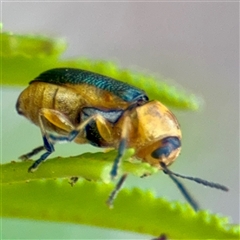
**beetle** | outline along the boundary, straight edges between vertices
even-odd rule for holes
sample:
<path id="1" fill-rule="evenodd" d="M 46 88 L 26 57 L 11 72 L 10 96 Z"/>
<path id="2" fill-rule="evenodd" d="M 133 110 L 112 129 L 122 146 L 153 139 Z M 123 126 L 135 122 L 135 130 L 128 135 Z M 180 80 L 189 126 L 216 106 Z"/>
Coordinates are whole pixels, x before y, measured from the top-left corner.
<path id="1" fill-rule="evenodd" d="M 176 118 L 172 112 L 160 102 L 155 100 L 151 100 L 143 90 L 109 77 L 89 71 L 72 68 L 56 68 L 45 71 L 29 83 L 29 85 L 20 95 L 16 104 L 16 109 L 19 114 L 24 116 L 36 125 L 40 127 L 43 139 L 43 145 L 20 157 L 22 159 L 28 159 L 42 150 L 46 151 L 29 167 L 29 172 L 35 171 L 41 163 L 47 159 L 50 154 L 54 151 L 54 143 L 61 141 L 74 141 L 79 144 L 88 143 L 97 147 L 117 148 L 118 153 L 114 161 L 110 174 L 113 179 L 118 175 L 118 167 L 121 162 L 121 159 L 126 148 L 135 148 L 135 157 L 147 162 L 168 174 L 178 187 L 186 199 L 192 206 L 195 210 L 199 209 L 198 205 L 185 188 L 175 176 L 185 178 L 208 186 L 226 191 L 229 190 L 224 186 L 196 178 L 184 176 L 171 172 L 168 168 L 175 160 L 178 156 L 181 150 L 181 142 L 182 136 L 180 126 Z M 128 176 L 125 172 L 118 182 L 115 188 L 109 197 L 107 203 L 111 206 L 119 190 Z"/>

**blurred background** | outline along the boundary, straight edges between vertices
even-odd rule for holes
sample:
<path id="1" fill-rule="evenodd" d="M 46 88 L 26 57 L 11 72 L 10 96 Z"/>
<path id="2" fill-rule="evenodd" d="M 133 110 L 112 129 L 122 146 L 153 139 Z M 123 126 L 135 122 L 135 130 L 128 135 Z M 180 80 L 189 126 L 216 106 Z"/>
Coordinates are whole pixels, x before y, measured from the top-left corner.
<path id="1" fill-rule="evenodd" d="M 239 3 L 215 2 L 179 2 L 174 2 L 39 2 L 2 2 L 2 21 L 4 25 L 4 30 L 22 34 L 28 33 L 37 34 L 42 34 L 54 37 L 65 37 L 69 46 L 63 58 L 83 56 L 88 58 L 114 61 L 123 67 L 172 79 L 178 84 L 190 91 L 201 96 L 206 101 L 201 112 L 184 112 L 173 110 L 180 122 L 183 134 L 183 141 L 182 154 L 171 168 L 175 172 L 198 177 L 223 184 L 229 187 L 230 191 L 226 193 L 186 181 L 185 184 L 198 201 L 203 209 L 231 217 L 233 223 L 239 223 Z M 70 224 L 11 219 L 4 219 L 2 223 L 4 239 L 149 239 L 149 236 L 141 236 L 130 233 Z M 4 87 L 2 93 L 3 112 L 2 121 L 2 135 L 3 159 L 7 162 L 14 160 L 20 155 L 41 144 L 40 130 L 22 117 L 18 116 L 15 110 L 15 104 L 19 94 L 23 88 L 12 89 Z M 167 176 L 160 172 L 152 177 L 141 179 L 131 176 L 125 186 L 129 188 L 136 186 L 146 189 L 153 189 L 158 196 L 163 196 L 171 200 L 178 200 L 185 201 L 176 187 Z M 57 148 L 56 156 L 78 155 L 87 149 L 75 144 L 65 144 Z M 89 151 L 98 151 L 100 150 L 89 146 Z"/>

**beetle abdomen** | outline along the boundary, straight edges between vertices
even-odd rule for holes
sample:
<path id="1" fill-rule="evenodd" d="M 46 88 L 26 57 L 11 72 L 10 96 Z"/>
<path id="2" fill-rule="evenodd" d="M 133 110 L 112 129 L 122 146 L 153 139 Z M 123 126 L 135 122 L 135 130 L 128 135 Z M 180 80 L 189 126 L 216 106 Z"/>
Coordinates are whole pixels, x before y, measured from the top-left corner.
<path id="1" fill-rule="evenodd" d="M 79 112 L 83 105 L 84 106 L 86 102 L 81 96 L 70 89 L 62 87 L 57 85 L 39 82 L 33 82 L 21 93 L 18 99 L 16 106 L 17 112 L 22 115 L 26 117 L 35 124 L 39 126 L 39 113 L 40 109 L 44 108 L 57 110 L 67 116 L 70 121 L 75 125 L 79 124 L 78 120 L 79 118 Z"/>

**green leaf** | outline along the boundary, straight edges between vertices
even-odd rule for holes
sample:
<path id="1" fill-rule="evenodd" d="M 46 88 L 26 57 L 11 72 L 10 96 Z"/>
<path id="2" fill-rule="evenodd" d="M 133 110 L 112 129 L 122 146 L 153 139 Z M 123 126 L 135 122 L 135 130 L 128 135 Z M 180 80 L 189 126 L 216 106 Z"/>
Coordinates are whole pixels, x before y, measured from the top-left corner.
<path id="1" fill-rule="evenodd" d="M 168 238 L 183 239 L 238 239 L 240 231 L 238 226 L 231 226 L 228 219 L 213 215 L 206 211 L 194 212 L 189 205 L 176 202 L 171 203 L 164 199 L 155 197 L 153 193 L 135 189 L 131 190 L 123 189 L 115 201 L 114 209 L 109 209 L 105 203 L 114 186 L 109 184 L 109 173 L 116 155 L 116 151 L 111 151 L 107 153 L 88 153 L 75 157 L 50 159 L 43 163 L 39 169 L 33 173 L 26 172 L 32 162 L 16 162 L 0 165 L 1 175 L 1 188 L 2 206 L 0 214 L 4 217 L 11 217 L 86 224 L 110 228 L 119 229 L 158 236 L 162 233 L 166 234 Z M 56 67 L 72 67 L 85 69 L 112 77 L 144 89 L 151 98 L 158 100 L 170 106 L 186 110 L 198 110 L 201 102 L 197 97 L 166 83 L 161 79 L 141 73 L 137 73 L 124 69 L 120 69 L 115 63 L 103 61 L 95 61 L 84 58 L 62 60 L 61 55 L 66 48 L 65 40 L 32 35 L 18 35 L 10 33 L 1 33 L 2 85 L 27 86 L 28 82 L 45 70 Z M 135 151 L 129 149 L 124 156 L 125 160 L 122 164 L 122 172 L 127 172 L 138 176 L 154 174 L 157 170 L 148 164 L 137 161 L 131 157 Z M 68 179 L 73 176 L 78 176 L 82 178 L 72 187 L 68 183 Z"/>
<path id="2" fill-rule="evenodd" d="M 115 202 L 113 209 L 109 209 L 105 203 L 114 186 L 103 182 L 109 182 L 109 174 L 116 151 L 112 151 L 107 153 L 87 153 L 80 156 L 65 158 L 58 158 L 50 159 L 41 165 L 37 172 L 31 173 L 26 172 L 32 161 L 22 162 L 14 162 L 6 164 L 0 166 L 2 174 L 1 179 L 2 201 L 2 209 L 1 216 L 65 222 L 86 224 L 103 227 L 126 230 L 134 232 L 149 234 L 157 236 L 163 233 L 172 239 L 235 239 L 239 234 L 239 228 L 230 225 L 228 219 L 213 215 L 206 211 L 201 211 L 197 213 L 187 204 L 176 202 L 171 203 L 162 198 L 156 198 L 152 192 L 148 192 L 137 189 L 130 190 L 124 189 L 120 192 Z M 128 161 L 123 161 L 123 172 L 128 172 L 140 176 L 145 173 L 151 174 L 157 171 L 156 169 L 147 164 L 136 162 L 132 163 Z M 80 176 L 84 178 L 91 179 L 93 181 L 81 180 L 71 187 L 67 180 L 72 176 Z M 125 154 L 124 159 L 129 159 L 133 152 L 130 148 Z"/>
<path id="3" fill-rule="evenodd" d="M 60 157 L 49 159 L 41 165 L 37 171 L 29 174 L 27 170 L 33 162 L 29 160 L 22 162 L 13 162 L 2 165 L 0 169 L 2 174 L 1 173 L 0 179 L 2 184 L 9 183 L 17 183 L 43 179 L 70 178 L 73 176 L 79 176 L 88 179 L 96 181 L 101 181 L 106 183 L 110 183 L 110 172 L 115 158 L 117 154 L 117 150 L 113 150 L 105 154 L 101 152 L 95 153 L 85 153 L 79 156 L 70 157 L 64 158 Z M 159 170 L 151 166 L 147 163 L 143 163 L 132 158 L 131 157 L 135 151 L 132 149 L 128 149 L 124 155 L 123 160 L 130 160 L 130 161 L 124 162 L 122 171 L 125 172 L 130 172 L 130 173 L 140 177 L 144 175 L 150 175 L 157 172 Z"/>

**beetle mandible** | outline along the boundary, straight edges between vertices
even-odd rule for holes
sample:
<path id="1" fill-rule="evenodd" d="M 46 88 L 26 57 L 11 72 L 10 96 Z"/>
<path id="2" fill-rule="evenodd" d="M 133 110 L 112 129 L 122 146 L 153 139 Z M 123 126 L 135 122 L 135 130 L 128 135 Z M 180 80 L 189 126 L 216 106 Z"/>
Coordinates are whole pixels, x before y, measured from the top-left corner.
<path id="1" fill-rule="evenodd" d="M 35 171 L 40 164 L 47 159 L 50 154 L 54 151 L 54 143 L 60 141 L 74 141 L 79 144 L 88 143 L 98 147 L 109 147 L 117 149 L 118 153 L 114 161 L 110 174 L 113 179 L 118 175 L 118 168 L 125 149 L 130 148 L 135 148 L 135 156 L 145 162 L 147 162 L 168 174 L 176 184 L 186 199 L 192 206 L 197 211 L 199 206 L 176 177 L 176 176 L 192 180 L 205 185 L 226 191 L 228 190 L 226 187 L 197 178 L 184 176 L 171 172 L 168 168 L 175 160 L 179 155 L 181 148 L 181 140 L 182 136 L 179 124 L 176 118 L 172 112 L 160 102 L 155 100 L 150 101 L 146 93 L 142 90 L 123 82 L 92 72 L 84 70 L 72 68 L 56 68 L 44 72 L 30 82 L 28 87 L 21 93 L 17 101 L 16 108 L 18 113 L 24 116 L 36 125 L 40 127 L 43 139 L 43 145 L 20 157 L 22 159 L 27 159 L 41 151 L 45 150 L 38 160 L 36 160 L 28 170 L 31 172 Z M 107 204 L 112 205 L 113 201 L 126 178 L 128 174 L 123 174 L 114 190 L 110 195 Z"/>

